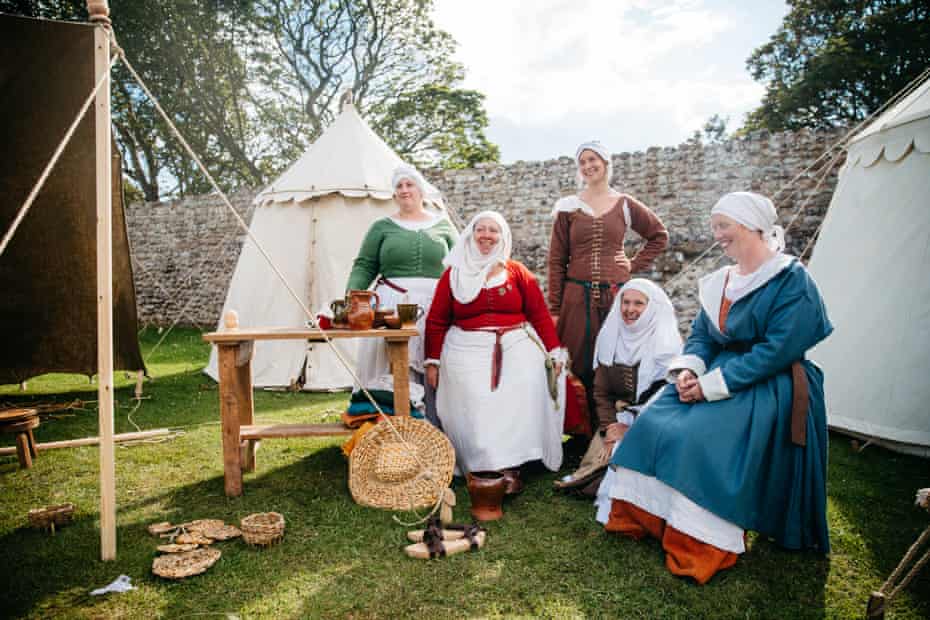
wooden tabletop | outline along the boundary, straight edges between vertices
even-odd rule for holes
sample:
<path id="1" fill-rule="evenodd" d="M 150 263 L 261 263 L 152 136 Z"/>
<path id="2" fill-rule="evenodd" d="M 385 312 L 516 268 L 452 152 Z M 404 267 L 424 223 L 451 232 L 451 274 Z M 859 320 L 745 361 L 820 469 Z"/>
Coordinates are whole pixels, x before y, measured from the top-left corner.
<path id="1" fill-rule="evenodd" d="M 317 342 L 325 342 L 324 330 L 307 328 L 235 328 L 204 334 L 203 339 L 208 342 L 219 343 L 230 343 L 261 340 L 288 340 L 293 339 Z M 368 337 L 369 338 L 381 338 L 389 341 L 396 340 L 406 340 L 419 334 L 415 328 L 404 328 L 396 329 L 380 328 L 365 330 L 335 329 L 325 330 L 325 335 L 332 339 Z"/>

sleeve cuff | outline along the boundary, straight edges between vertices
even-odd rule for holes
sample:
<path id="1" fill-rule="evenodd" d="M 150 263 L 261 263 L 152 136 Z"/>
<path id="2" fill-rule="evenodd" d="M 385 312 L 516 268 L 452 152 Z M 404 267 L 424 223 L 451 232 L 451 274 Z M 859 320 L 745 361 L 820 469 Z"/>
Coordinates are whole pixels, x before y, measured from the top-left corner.
<path id="1" fill-rule="evenodd" d="M 438 367 L 440 366 L 440 360 L 438 359 L 432 358 L 428 358 L 423 361 L 423 365 L 425 366 L 432 365 Z"/>
<path id="2" fill-rule="evenodd" d="M 635 420 L 635 416 L 630 412 L 625 410 L 617 413 L 616 418 L 617 422 L 631 427 Z"/>
<path id="3" fill-rule="evenodd" d="M 705 398 L 709 402 L 721 400 L 728 398 L 731 396 L 723 376 L 719 367 L 699 377 L 698 380 Z"/>
<path id="4" fill-rule="evenodd" d="M 674 383 L 676 379 L 678 372 L 685 369 L 690 370 L 699 378 L 706 373 L 706 365 L 702 359 L 696 355 L 690 354 L 676 356 L 669 365 L 666 380 L 670 383 Z"/>

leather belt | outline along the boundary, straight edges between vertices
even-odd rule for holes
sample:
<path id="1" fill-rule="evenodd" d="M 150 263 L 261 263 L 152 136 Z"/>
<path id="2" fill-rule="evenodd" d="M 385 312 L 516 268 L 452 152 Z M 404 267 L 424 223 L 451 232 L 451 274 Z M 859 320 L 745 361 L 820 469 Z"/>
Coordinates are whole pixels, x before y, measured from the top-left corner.
<path id="1" fill-rule="evenodd" d="M 459 326 L 464 331 L 472 331 L 489 332 L 495 334 L 495 342 L 492 354 L 491 391 L 496 391 L 500 381 L 503 360 L 501 339 L 504 334 L 514 330 L 523 328 L 524 323 L 520 323 L 512 326 L 497 327 L 463 328 Z"/>
<path id="2" fill-rule="evenodd" d="M 408 290 L 400 286 L 383 276 L 379 276 L 378 280 L 376 281 L 376 285 L 380 285 L 382 284 L 402 294 L 407 294 Z"/>

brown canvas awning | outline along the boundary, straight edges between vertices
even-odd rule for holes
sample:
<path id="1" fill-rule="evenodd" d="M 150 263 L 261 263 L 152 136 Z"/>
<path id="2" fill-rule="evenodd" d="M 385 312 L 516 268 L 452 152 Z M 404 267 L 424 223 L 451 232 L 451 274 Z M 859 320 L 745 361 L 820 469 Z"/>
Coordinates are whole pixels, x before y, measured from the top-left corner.
<path id="1" fill-rule="evenodd" d="M 95 122 L 92 106 L 86 115 L 0 260 L 0 384 L 17 383 L 46 372 L 97 373 L 96 321 Z M 93 26 L 0 15 L 0 196 L 0 235 L 5 233 L 94 84 Z M 119 154 L 113 145 L 113 266 L 114 368 L 124 370 L 145 369 L 137 338 L 136 302 L 125 223 Z"/>

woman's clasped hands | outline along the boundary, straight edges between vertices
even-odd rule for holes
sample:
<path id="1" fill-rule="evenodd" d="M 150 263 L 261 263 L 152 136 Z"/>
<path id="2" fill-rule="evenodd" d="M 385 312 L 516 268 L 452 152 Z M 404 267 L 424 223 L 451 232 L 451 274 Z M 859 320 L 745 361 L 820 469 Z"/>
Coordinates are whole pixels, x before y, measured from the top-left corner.
<path id="1" fill-rule="evenodd" d="M 701 386 L 696 375 L 690 370 L 685 369 L 678 373 L 675 384 L 681 402 L 688 402 L 693 403 L 705 400 Z"/>

